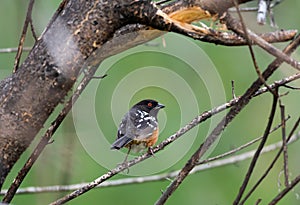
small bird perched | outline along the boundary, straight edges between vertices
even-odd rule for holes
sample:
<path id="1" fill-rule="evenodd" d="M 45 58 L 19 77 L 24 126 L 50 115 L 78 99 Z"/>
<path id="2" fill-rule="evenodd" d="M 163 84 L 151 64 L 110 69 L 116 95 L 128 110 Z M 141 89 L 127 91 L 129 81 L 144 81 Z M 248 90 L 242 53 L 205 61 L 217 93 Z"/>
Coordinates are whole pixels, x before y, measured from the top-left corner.
<path id="1" fill-rule="evenodd" d="M 116 141 L 112 144 L 111 149 L 115 149 L 119 150 L 120 148 L 125 147 L 129 149 L 126 157 L 124 163 L 127 159 L 128 155 L 131 150 L 135 152 L 139 152 L 148 147 L 152 154 L 151 148 L 157 141 L 159 133 L 159 128 L 157 120 L 157 115 L 159 110 L 165 107 L 165 106 L 161 104 L 154 100 L 147 99 L 139 102 L 132 107 L 124 116 L 119 126 Z"/>

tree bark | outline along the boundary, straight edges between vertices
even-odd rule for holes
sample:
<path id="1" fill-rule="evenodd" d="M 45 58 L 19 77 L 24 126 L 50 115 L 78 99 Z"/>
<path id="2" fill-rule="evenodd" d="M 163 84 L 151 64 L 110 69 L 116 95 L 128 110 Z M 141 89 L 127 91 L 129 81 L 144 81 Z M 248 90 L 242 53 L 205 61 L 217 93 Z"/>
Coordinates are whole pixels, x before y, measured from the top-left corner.
<path id="1" fill-rule="evenodd" d="M 6 176 L 14 164 L 25 150 L 42 127 L 44 123 L 57 105 L 62 101 L 72 87 L 85 61 L 91 54 L 96 49 L 106 41 L 113 35 L 114 31 L 121 27 L 122 21 L 119 17 L 119 13 L 114 11 L 114 7 L 118 7 L 119 1 L 111 1 L 110 7 L 105 7 L 105 1 L 97 2 L 93 0 L 88 1 L 84 0 L 76 1 L 66 1 L 62 4 L 40 39 L 36 43 L 26 59 L 17 72 L 10 77 L 1 82 L 0 86 L 1 90 L 0 100 L 1 104 L 0 113 L 0 184 L 2 185 Z"/>
<path id="2" fill-rule="evenodd" d="M 136 23 L 140 23 L 163 30 L 171 30 L 166 25 L 164 19 L 156 15 L 157 7 L 152 4 L 150 0 L 142 0 L 138 1 L 130 0 L 65 0 L 60 6 L 42 35 L 35 44 L 28 56 L 18 70 L 8 78 L 0 82 L 0 190 L 7 175 L 20 156 L 31 143 L 57 105 L 62 102 L 76 80 L 78 75 L 83 67 L 91 64 L 96 65 L 109 56 L 120 52 L 136 45 L 143 43 L 163 34 L 163 32 L 146 28 Z M 190 0 L 188 1 L 176 1 L 161 9 L 175 19 L 188 23 L 201 18 L 208 13 L 201 13 L 202 8 L 212 15 L 220 15 L 233 5 L 232 0 Z M 179 15 L 184 11 L 192 11 L 187 15 Z M 240 0 L 240 4 L 251 0 Z"/>

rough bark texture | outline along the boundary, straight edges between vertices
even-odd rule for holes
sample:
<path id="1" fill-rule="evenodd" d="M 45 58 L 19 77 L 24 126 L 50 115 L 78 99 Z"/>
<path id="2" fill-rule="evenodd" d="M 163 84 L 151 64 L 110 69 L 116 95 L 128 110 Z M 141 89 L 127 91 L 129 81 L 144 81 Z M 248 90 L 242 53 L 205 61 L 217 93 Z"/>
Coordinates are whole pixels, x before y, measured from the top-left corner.
<path id="1" fill-rule="evenodd" d="M 97 64 L 106 57 L 117 53 L 128 48 L 156 37 L 158 33 L 147 36 L 143 33 L 143 39 L 137 39 L 134 37 L 126 39 L 129 41 L 135 38 L 136 42 L 127 47 L 122 47 L 118 48 L 116 43 L 109 43 L 113 37 L 124 29 L 127 24 L 138 23 L 143 23 L 149 25 L 152 21 L 161 22 L 153 26 L 167 31 L 169 27 L 164 27 L 163 20 L 155 15 L 157 8 L 152 5 L 149 0 L 142 0 L 138 1 L 130 0 L 65 0 L 61 5 L 47 27 L 43 34 L 36 43 L 26 59 L 19 69 L 10 77 L 0 82 L 0 188 L 12 167 L 32 141 L 54 109 L 64 98 L 72 87 L 82 67 L 87 64 L 87 59 L 91 59 L 88 63 Z M 191 0 L 189 1 L 177 1 L 167 8 L 163 8 L 166 13 L 170 13 L 179 10 L 183 10 L 187 8 L 198 8 L 200 5 L 208 10 L 212 14 L 219 14 L 225 11 L 232 6 L 232 0 Z M 113 48 L 115 52 L 108 52 L 111 46 L 117 46 Z M 197 15 L 186 21 L 190 21 L 198 18 Z M 245 0 L 240 0 L 239 4 L 247 1 Z"/>
<path id="2" fill-rule="evenodd" d="M 1 90 L 0 103 L 1 101 L 0 116 L 0 184 L 3 184 L 5 177 L 15 162 L 29 145 L 35 136 L 39 131 L 53 110 L 64 98 L 76 80 L 77 76 L 85 61 L 94 50 L 110 38 L 116 29 L 120 27 L 122 22 L 119 16 L 118 9 L 111 9 L 120 5 L 117 1 L 96 1 L 92 0 L 88 1 L 84 0 L 80 1 L 76 0 L 63 3 L 60 9 L 50 23 L 42 36 L 37 42 L 27 58 L 21 66 L 20 69 L 9 78 L 1 82 L 0 86 Z M 110 7 L 104 7 L 110 2 Z"/>

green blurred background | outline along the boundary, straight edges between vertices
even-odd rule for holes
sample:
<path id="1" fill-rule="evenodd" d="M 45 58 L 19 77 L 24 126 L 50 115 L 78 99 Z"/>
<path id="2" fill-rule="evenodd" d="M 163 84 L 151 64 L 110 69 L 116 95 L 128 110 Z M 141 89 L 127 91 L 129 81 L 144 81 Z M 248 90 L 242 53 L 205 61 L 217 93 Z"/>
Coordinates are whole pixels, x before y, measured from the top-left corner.
<path id="1" fill-rule="evenodd" d="M 169 136 L 200 113 L 231 99 L 231 80 L 235 81 L 235 95 L 241 95 L 257 77 L 247 47 L 227 47 L 199 42 L 173 34 L 168 34 L 163 37 L 106 60 L 98 69 L 97 76 L 107 73 L 108 77 L 101 81 L 93 80 L 54 137 L 54 142 L 47 147 L 23 183 L 21 187 L 36 186 L 62 185 L 91 181 L 105 173 L 123 159 L 126 150 L 115 152 L 109 150 L 110 143 L 115 139 L 118 124 L 123 114 L 136 102 L 145 98 L 154 98 L 167 106 L 159 115 L 161 128 L 160 141 Z M 237 164 L 212 169 L 189 176 L 166 204 L 231 204 L 241 184 L 249 164 L 249 160 Z M 207 135 L 210 128 L 225 114 L 223 113 L 200 125 L 154 157 L 129 170 L 128 176 L 140 176 L 173 171 L 181 168 Z M 270 110 L 272 95 L 266 94 L 254 99 L 230 125 L 225 131 L 215 149 L 210 152 L 210 156 L 214 156 L 239 146 L 263 134 Z M 95 189 L 72 201 L 68 204 L 153 204 L 171 182 L 165 181 L 106 188 Z M 17 47 L 28 4 L 28 1 L 2 0 L 0 4 L 0 48 Z M 297 15 L 300 5 L 299 0 L 286 0 L 273 10 L 278 28 L 287 29 L 300 29 L 300 19 Z M 258 198 L 262 198 L 264 205 L 284 187 L 278 185 L 278 181 L 283 183 L 281 159 L 269 176 L 252 196 L 246 204 L 254 204 Z M 40 35 L 61 1 L 37 1 L 34 6 L 33 21 L 37 33 Z M 38 194 L 17 195 L 12 204 L 47 204 L 67 193 L 44 193 Z M 287 127 L 288 132 L 299 115 L 298 101 L 299 97 L 298 91 L 290 91 L 289 95 L 283 98 L 287 114 L 292 115 Z M 0 53 L 0 78 L 3 79 L 11 74 L 15 53 Z M 300 168 L 297 155 L 299 141 L 289 147 L 289 165 L 291 179 L 299 173 Z M 44 131 L 41 131 L 31 147 L 22 156 L 7 179 L 3 188 L 7 188 L 34 148 Z M 250 182 L 250 186 L 259 178 L 276 153 L 272 152 L 261 157 Z M 261 26 L 256 25 L 256 17 L 254 13 L 248 13 L 244 15 L 249 27 L 258 32 L 274 31 L 269 25 Z M 256 47 L 255 52 L 259 66 L 264 69 L 274 58 Z M 293 69 L 285 63 L 268 82 L 272 82 L 294 73 Z M 280 204 L 299 204 L 298 194 L 300 190 L 297 187 L 285 197 Z M 268 144 L 281 139 L 280 130 L 271 135 Z M 48 125 L 63 106 L 60 105 L 44 127 Z M 33 40 L 29 32 L 25 45 L 32 46 Z M 277 112 L 275 124 L 279 124 L 281 115 Z M 117 179 L 126 177 L 126 172 L 112 178 Z M 299 51 L 292 55 L 299 60 Z M 285 43 L 275 45 L 283 49 Z M 291 84 L 299 87 L 299 81 Z M 28 53 L 24 51 L 23 60 Z M 190 65 L 199 62 L 199 66 Z M 176 55 L 171 50 L 178 50 Z M 254 149 L 256 145 L 246 150 Z M 211 69 L 215 73 L 208 73 Z M 282 92 L 288 91 L 282 88 Z"/>

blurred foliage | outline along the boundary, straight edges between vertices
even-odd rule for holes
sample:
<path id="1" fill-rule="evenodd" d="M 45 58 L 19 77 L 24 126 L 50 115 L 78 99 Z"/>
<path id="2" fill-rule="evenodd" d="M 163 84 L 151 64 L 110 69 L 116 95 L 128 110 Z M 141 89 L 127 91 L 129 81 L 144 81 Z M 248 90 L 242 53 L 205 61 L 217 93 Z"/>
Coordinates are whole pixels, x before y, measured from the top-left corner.
<path id="1" fill-rule="evenodd" d="M 96 75 L 107 73 L 108 77 L 100 81 L 94 79 L 79 101 L 73 116 L 71 113 L 54 136 L 54 143 L 49 145 L 36 163 L 23 183 L 21 187 L 78 183 L 91 181 L 101 175 L 121 161 L 126 151 L 122 150 L 121 154 L 109 150 L 109 145 L 115 138 L 118 124 L 123 114 L 137 101 L 144 98 L 155 98 L 167 106 L 159 115 L 161 130 L 160 141 L 169 136 L 200 113 L 212 107 L 211 95 L 218 96 L 225 92 L 226 100 L 231 99 L 231 80 L 235 81 L 235 95 L 241 95 L 257 77 L 247 47 L 227 47 L 194 41 L 187 38 L 178 36 L 173 40 L 175 34 L 168 34 L 163 38 L 159 38 L 147 44 L 106 60 Z M 213 169 L 189 176 L 186 180 L 170 199 L 167 204 L 231 204 L 241 184 L 249 164 L 248 160 L 237 164 Z M 272 98 L 269 93 L 252 100 L 224 132 L 220 141 L 210 156 L 225 152 L 263 134 L 268 118 Z M 139 175 L 172 171 L 181 168 L 207 135 L 212 121 L 209 120 L 161 152 L 155 157 L 130 170 L 129 175 Z M 99 189 L 95 189 L 69 203 L 71 204 L 153 204 L 170 182 L 166 181 Z M 17 47 L 27 7 L 29 1 L 2 0 L 0 4 L 0 37 L 0 48 Z M 164 52 L 166 47 L 173 46 L 195 59 L 203 59 L 203 55 L 195 54 L 175 40 L 181 38 L 196 44 L 211 62 L 220 76 L 224 91 L 217 88 L 211 93 L 204 80 L 211 82 L 215 80 L 200 76 L 188 62 Z M 299 0 L 286 0 L 273 10 L 278 28 L 287 29 L 300 29 L 300 20 L 297 15 L 300 4 Z M 283 163 L 278 163 L 269 176 L 253 195 L 247 204 L 254 204 L 258 198 L 262 198 L 264 204 L 275 196 L 282 187 L 278 187 L 278 180 L 283 181 L 281 173 Z M 56 1 L 37 1 L 34 7 L 33 20 L 37 33 L 40 35 L 60 2 Z M 66 193 L 32 194 L 14 197 L 13 204 L 47 204 Z M 297 91 L 290 91 L 289 95 L 283 98 L 283 102 L 292 118 L 287 124 L 288 131 L 299 116 L 298 95 Z M 0 54 L 0 79 L 11 75 L 15 53 Z M 8 187 L 44 132 L 44 129 L 38 136 L 16 165 L 6 181 L 4 188 Z M 297 142 L 289 147 L 291 179 L 297 175 L 300 169 L 297 154 L 299 143 Z M 276 152 L 272 152 L 261 157 L 250 182 L 250 187 L 263 172 Z M 258 32 L 274 31 L 269 25 L 257 26 L 255 13 L 244 13 L 248 27 Z M 255 46 L 256 60 L 263 71 L 274 58 Z M 283 65 L 268 82 L 283 78 L 294 72 L 288 65 Z M 287 195 L 281 204 L 299 204 L 298 195 L 299 187 Z M 270 136 L 268 143 L 280 140 L 280 130 Z M 34 43 L 29 30 L 25 44 L 30 47 Z M 62 106 L 59 106 L 45 127 L 51 122 Z M 210 63 L 205 64 L 199 63 L 199 69 L 205 69 Z M 279 123 L 280 115 L 277 111 L 275 123 Z M 114 179 L 126 177 L 124 173 L 113 178 Z M 90 125 L 98 124 L 96 129 L 89 129 Z M 96 111 L 92 117 L 86 110 Z M 299 51 L 292 55 L 299 60 Z M 285 43 L 275 45 L 283 49 Z M 291 84 L 299 87 L 299 81 Z M 23 59 L 29 54 L 24 52 Z M 246 150 L 254 149 L 256 145 Z M 282 92 L 288 91 L 282 88 Z M 165 169 L 162 168 L 170 163 Z"/>

